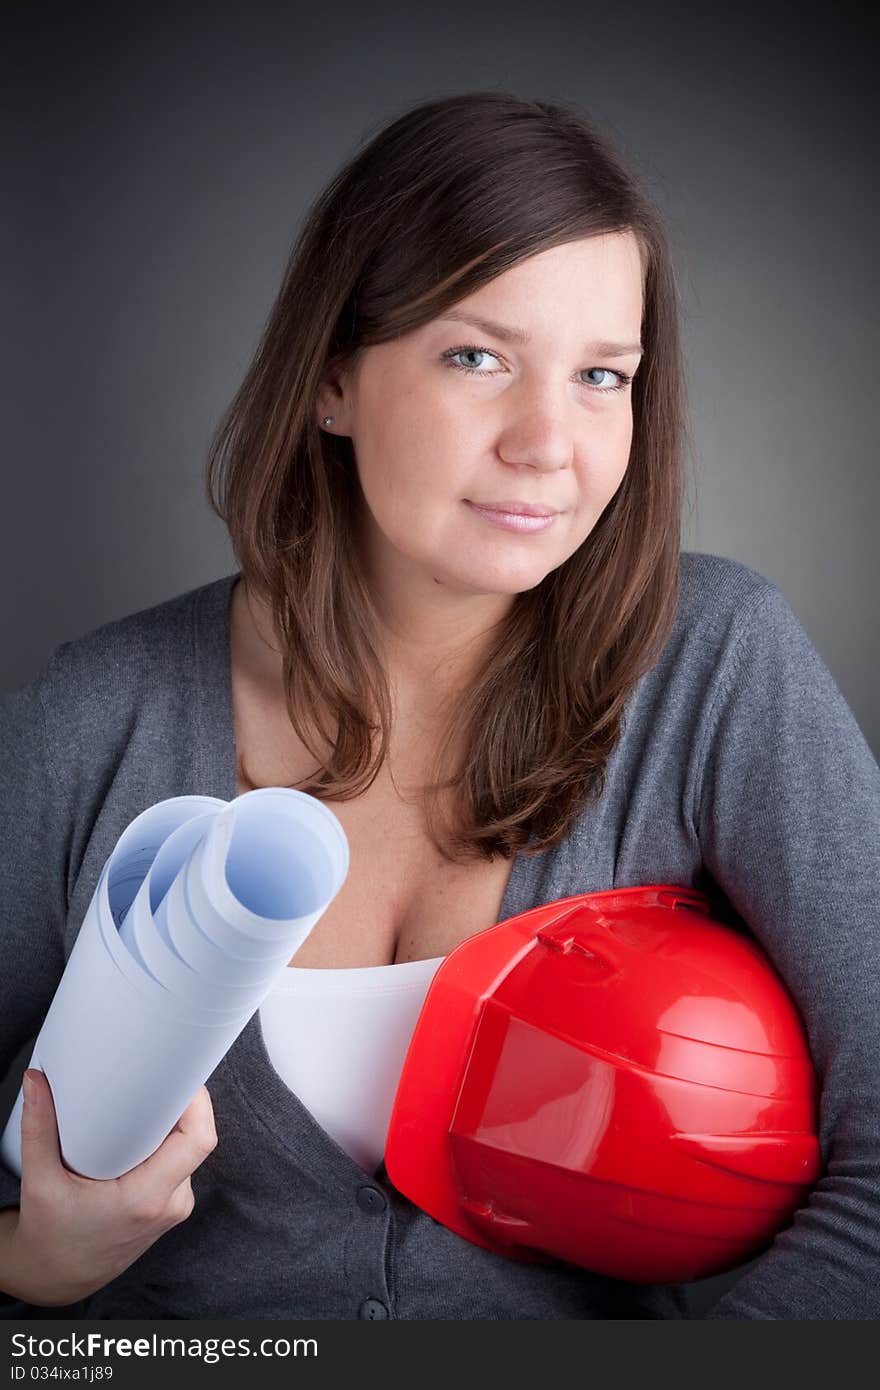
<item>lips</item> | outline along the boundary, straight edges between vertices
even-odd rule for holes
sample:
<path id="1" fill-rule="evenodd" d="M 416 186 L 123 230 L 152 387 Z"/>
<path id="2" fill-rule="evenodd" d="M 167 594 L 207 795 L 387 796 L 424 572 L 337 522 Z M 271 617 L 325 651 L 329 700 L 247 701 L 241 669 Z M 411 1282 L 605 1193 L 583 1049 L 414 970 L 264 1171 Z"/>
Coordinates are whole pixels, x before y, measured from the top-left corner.
<path id="1" fill-rule="evenodd" d="M 544 533 L 554 526 L 559 513 L 545 508 L 539 508 L 537 504 L 525 504 L 520 502 L 488 505 L 477 504 L 465 498 L 465 504 L 476 517 L 481 518 L 485 525 L 510 533 L 522 535 Z M 519 511 L 507 510 L 512 506 L 520 507 Z M 531 511 L 523 511 L 523 507 L 531 507 Z"/>
<path id="2" fill-rule="evenodd" d="M 559 509 L 540 504 L 533 504 L 519 501 L 485 502 L 472 501 L 471 504 L 485 510 L 513 515 L 545 517 L 557 514 Z"/>

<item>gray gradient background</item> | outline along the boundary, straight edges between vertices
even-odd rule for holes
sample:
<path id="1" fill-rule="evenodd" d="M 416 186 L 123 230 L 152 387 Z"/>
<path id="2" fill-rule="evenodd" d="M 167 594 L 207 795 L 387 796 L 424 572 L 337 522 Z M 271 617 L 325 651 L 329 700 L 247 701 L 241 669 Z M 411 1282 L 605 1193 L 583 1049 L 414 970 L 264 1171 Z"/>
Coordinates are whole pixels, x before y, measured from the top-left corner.
<path id="1" fill-rule="evenodd" d="M 32 678 L 55 643 L 227 573 L 234 563 L 225 532 L 202 498 L 207 442 L 249 361 L 277 290 L 291 242 L 307 205 L 343 160 L 406 104 L 485 86 L 575 102 L 611 134 L 665 214 L 677 257 L 698 481 L 684 518 L 683 544 L 740 559 L 778 582 L 830 668 L 876 754 L 880 749 L 877 523 L 880 483 L 874 437 L 875 246 L 880 243 L 873 171 L 876 147 L 871 50 L 853 11 L 800 7 L 794 28 L 772 6 L 592 5 L 545 0 L 531 13 L 505 0 L 420 13 L 410 4 L 150 8 L 137 13 L 21 6 L 8 9 L 4 66 L 2 257 L 3 444 L 0 495 L 0 689 Z M 695 1289 L 695 1310 L 734 1279 L 725 1275 Z M 10 1104 L 24 1056 L 0 1090 L 0 1115 Z"/>
<path id="2" fill-rule="evenodd" d="M 880 748 L 877 523 L 880 483 L 874 437 L 875 246 L 880 241 L 873 171 L 876 140 L 869 45 L 852 12 L 801 7 L 795 27 L 771 7 L 542 3 L 532 13 L 492 0 L 418 14 L 412 4 L 196 6 L 133 11 L 19 6 L 8 29 L 3 292 L 2 635 L 0 687 L 30 679 L 55 643 L 223 574 L 235 565 L 224 529 L 202 498 L 207 441 L 250 360 L 304 209 L 341 162 L 406 103 L 483 86 L 575 101 L 611 134 L 665 214 L 677 258 L 697 467 L 683 523 L 684 545 L 741 559 L 779 583 L 838 682 L 875 752 Z"/>

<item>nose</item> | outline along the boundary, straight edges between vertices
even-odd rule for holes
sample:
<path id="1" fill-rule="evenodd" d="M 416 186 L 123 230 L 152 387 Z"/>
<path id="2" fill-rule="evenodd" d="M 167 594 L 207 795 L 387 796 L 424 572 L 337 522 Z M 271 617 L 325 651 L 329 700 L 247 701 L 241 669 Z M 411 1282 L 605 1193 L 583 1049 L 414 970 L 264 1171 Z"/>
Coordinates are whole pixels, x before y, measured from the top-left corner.
<path id="1" fill-rule="evenodd" d="M 499 444 L 499 454 L 508 464 L 528 466 L 544 471 L 554 471 L 571 465 L 574 451 L 572 430 L 566 422 L 571 403 L 561 399 L 557 393 L 549 390 L 542 392 L 532 391 L 514 403 L 508 394 L 509 414 L 502 429 Z"/>

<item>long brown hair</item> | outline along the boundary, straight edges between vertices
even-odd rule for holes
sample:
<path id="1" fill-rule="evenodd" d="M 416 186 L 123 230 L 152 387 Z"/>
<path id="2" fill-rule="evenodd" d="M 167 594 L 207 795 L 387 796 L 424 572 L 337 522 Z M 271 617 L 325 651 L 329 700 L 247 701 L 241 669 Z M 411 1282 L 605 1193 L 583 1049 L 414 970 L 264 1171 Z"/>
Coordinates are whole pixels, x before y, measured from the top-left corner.
<path id="1" fill-rule="evenodd" d="M 672 628 L 678 594 L 683 449 L 687 433 L 684 379 L 672 258 L 661 219 L 607 139 L 574 108 L 497 91 L 477 91 L 425 102 L 405 111 L 374 136 L 321 192 L 304 221 L 252 364 L 211 442 L 206 483 L 210 504 L 227 525 L 243 579 L 270 605 L 283 646 L 283 682 L 292 727 L 318 759 L 319 771 L 297 787 L 322 799 L 350 800 L 370 786 L 386 757 L 392 718 L 387 677 L 377 656 L 377 615 L 356 559 L 355 528 L 362 499 L 351 440 L 321 431 L 315 407 L 319 385 L 329 366 L 345 365 L 366 348 L 416 329 L 526 257 L 571 240 L 617 231 L 634 232 L 644 268 L 643 357 L 633 383 L 633 438 L 626 476 L 579 550 L 533 588 L 516 596 L 475 677 L 455 705 L 441 740 L 426 801 L 429 832 L 441 853 L 453 861 L 541 851 L 561 841 L 588 802 L 601 796 L 608 759 L 621 732 L 626 699 L 641 675 L 654 664 Z M 435 819 L 441 790 L 451 791 L 455 810 L 441 835 Z M 309 742 L 315 728 L 330 747 L 329 755 Z M 452 745 L 464 751 L 446 766 Z M 255 786 L 242 763 L 238 775 Z"/>

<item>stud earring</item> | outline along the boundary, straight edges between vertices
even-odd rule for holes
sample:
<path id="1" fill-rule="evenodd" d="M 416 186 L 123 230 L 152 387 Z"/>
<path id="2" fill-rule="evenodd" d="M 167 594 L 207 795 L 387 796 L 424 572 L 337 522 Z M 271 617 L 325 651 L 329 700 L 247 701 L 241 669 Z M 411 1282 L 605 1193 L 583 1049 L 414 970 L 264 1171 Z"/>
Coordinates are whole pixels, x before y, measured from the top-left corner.
<path id="1" fill-rule="evenodd" d="M 330 426 L 333 422 L 334 417 L 328 416 L 323 418 L 323 422 L 324 426 Z"/>

